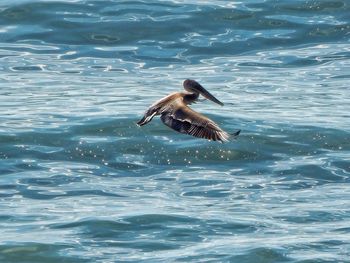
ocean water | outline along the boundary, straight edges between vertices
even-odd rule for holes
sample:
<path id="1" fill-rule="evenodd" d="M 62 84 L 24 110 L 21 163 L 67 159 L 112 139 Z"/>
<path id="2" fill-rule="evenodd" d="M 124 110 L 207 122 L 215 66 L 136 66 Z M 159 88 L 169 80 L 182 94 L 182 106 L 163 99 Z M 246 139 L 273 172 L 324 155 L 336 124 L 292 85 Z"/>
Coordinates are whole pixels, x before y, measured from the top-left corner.
<path id="1" fill-rule="evenodd" d="M 160 1 L 0 0 L 0 263 L 81 262 L 248 262 L 350 262 L 350 2 L 346 0 L 275 1 L 261 0 L 240 1 Z M 194 78 L 225 104 L 223 108 L 207 101 L 190 106 L 211 118 L 227 131 L 243 130 L 237 140 L 223 144 L 198 139 L 172 131 L 157 118 L 141 129 L 136 123 L 150 104 L 172 92 L 180 91 L 185 78 Z"/>

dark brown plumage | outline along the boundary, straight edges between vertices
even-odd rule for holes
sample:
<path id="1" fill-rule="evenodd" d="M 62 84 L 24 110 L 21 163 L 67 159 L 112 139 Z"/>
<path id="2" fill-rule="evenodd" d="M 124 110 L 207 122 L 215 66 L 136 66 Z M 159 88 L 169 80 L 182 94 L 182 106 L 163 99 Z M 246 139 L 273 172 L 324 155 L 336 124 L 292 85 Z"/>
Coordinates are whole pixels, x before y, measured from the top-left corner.
<path id="1" fill-rule="evenodd" d="M 136 124 L 142 126 L 150 122 L 155 115 L 161 115 L 161 119 L 164 124 L 178 132 L 191 135 L 197 137 L 215 141 L 219 141 L 223 142 L 228 141 L 230 134 L 224 131 L 214 122 L 200 113 L 196 112 L 187 106 L 197 100 L 200 94 L 206 98 L 222 106 L 224 105 L 206 90 L 196 81 L 187 79 L 183 82 L 184 89 L 188 92 L 180 92 L 171 94 L 156 102 L 150 106 L 141 120 Z M 240 130 L 231 135 L 235 137 L 239 135 Z"/>

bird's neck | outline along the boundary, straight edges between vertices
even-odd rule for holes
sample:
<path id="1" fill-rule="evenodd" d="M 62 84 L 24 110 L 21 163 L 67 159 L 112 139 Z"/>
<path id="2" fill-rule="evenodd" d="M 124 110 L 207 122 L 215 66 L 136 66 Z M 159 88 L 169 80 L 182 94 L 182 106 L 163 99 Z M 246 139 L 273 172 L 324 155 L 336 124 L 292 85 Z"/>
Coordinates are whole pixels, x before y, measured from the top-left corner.
<path id="1" fill-rule="evenodd" d="M 185 104 L 189 104 L 197 100 L 199 96 L 199 93 L 194 93 L 190 92 L 188 93 L 184 93 L 183 97 L 184 101 Z"/>

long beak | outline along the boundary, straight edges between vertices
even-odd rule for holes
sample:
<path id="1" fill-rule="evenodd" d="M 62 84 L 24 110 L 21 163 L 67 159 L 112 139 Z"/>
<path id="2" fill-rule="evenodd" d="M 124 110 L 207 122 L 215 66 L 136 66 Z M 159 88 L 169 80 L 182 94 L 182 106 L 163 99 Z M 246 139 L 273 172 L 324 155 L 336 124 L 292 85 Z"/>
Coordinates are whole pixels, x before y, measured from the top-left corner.
<path id="1" fill-rule="evenodd" d="M 198 83 L 197 84 L 199 85 L 195 85 L 193 88 L 198 91 L 201 95 L 210 100 L 222 106 L 225 105 L 222 102 L 217 99 L 203 87 Z"/>
<path id="2" fill-rule="evenodd" d="M 223 103 L 214 97 L 214 96 L 204 89 L 203 93 L 202 91 L 201 94 L 201 95 L 210 100 L 222 106 L 225 104 Z"/>

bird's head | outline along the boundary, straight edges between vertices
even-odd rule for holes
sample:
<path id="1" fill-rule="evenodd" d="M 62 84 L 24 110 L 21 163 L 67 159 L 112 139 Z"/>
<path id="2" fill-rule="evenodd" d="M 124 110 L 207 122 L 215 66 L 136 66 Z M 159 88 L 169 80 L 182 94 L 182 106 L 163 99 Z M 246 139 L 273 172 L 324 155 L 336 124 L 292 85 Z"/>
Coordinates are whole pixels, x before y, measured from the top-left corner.
<path id="1" fill-rule="evenodd" d="M 200 94 L 204 97 L 222 106 L 225 105 L 217 99 L 195 80 L 187 79 L 183 82 L 184 89 L 187 91 L 194 93 Z"/>

